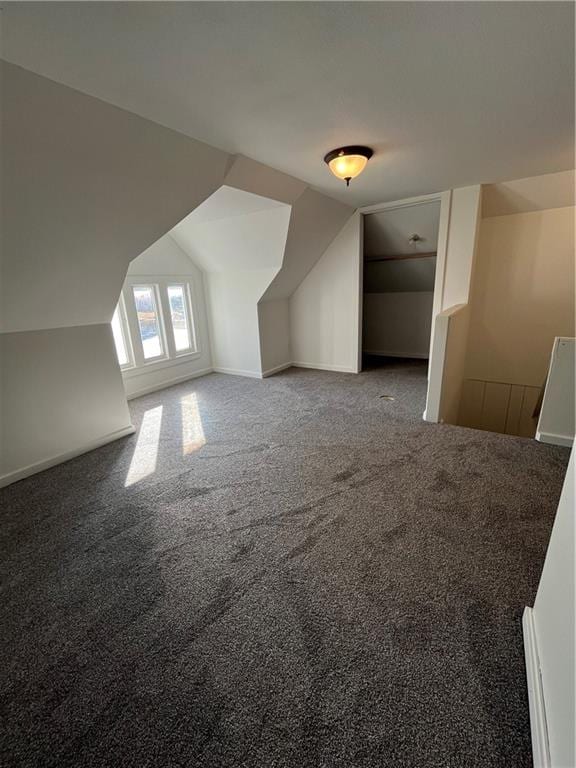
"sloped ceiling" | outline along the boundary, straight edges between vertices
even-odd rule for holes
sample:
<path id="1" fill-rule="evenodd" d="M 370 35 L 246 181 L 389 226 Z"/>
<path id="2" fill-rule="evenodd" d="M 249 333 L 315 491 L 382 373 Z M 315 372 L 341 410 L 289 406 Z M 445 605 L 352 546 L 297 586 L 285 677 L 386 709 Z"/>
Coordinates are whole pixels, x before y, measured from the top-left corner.
<path id="1" fill-rule="evenodd" d="M 216 221 L 232 217 L 255 213 L 284 206 L 281 202 L 259 195 L 247 192 L 223 185 L 192 212 L 178 225 L 177 229 L 182 229 L 185 225 L 189 226 L 202 223 Z"/>
<path id="2" fill-rule="evenodd" d="M 312 189 L 308 189 L 293 203 L 282 269 L 275 277 L 263 296 L 263 300 L 273 300 L 289 297 L 307 275 L 343 227 L 353 213 L 352 209 Z"/>
<path id="3" fill-rule="evenodd" d="M 353 212 L 352 208 L 306 186 L 297 180 L 241 156 L 235 158 L 225 178 L 226 184 L 176 226 L 170 234 L 197 265 L 207 272 L 218 272 L 240 270 L 272 269 L 271 281 L 262 297 L 265 301 L 289 297 L 319 259 Z M 261 196 L 244 188 L 261 190 Z"/>
<path id="4" fill-rule="evenodd" d="M 573 170 L 565 172 L 521 179 L 485 186 L 482 193 L 482 217 L 507 215 L 562 207 L 575 206 L 575 175 Z"/>
<path id="5" fill-rule="evenodd" d="M 282 266 L 291 211 L 290 206 L 262 197 L 224 186 L 219 189 L 209 198 L 175 227 L 170 233 L 176 242 L 200 268 L 207 272 L 239 271 L 278 268 Z"/>
<path id="6" fill-rule="evenodd" d="M 231 158 L 224 152 L 17 67 L 2 63 L 2 225 L 0 229 L 2 258 L 2 330 L 17 331 L 107 322 L 111 319 L 129 263 L 222 185 Z"/>
<path id="7" fill-rule="evenodd" d="M 235 154 L 242 154 L 283 171 L 350 205 L 364 205 L 479 183 L 490 183 L 574 168 L 574 4 L 567 2 L 497 2 L 141 3 L 4 3 L 2 40 L 5 59 Z M 368 143 L 376 152 L 363 175 L 348 188 L 330 174 L 321 158 L 330 148 L 351 143 Z"/>
<path id="8" fill-rule="evenodd" d="M 437 248 L 440 207 L 440 202 L 435 202 L 401 207 L 365 215 L 364 220 L 364 250 L 365 258 L 435 252 Z M 417 234 L 421 239 L 416 242 L 410 242 L 410 236 Z"/>

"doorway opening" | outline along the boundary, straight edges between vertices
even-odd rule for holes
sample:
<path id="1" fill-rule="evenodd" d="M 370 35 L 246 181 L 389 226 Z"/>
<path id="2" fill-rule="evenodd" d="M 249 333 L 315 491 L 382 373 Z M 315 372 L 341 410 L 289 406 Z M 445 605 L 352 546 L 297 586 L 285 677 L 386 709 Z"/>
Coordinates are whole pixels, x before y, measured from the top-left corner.
<path id="1" fill-rule="evenodd" d="M 411 362 L 415 366 L 427 368 L 430 348 L 440 213 L 440 199 L 386 207 L 380 210 L 364 214 L 362 363 L 363 370 L 386 366 L 392 368 Z"/>

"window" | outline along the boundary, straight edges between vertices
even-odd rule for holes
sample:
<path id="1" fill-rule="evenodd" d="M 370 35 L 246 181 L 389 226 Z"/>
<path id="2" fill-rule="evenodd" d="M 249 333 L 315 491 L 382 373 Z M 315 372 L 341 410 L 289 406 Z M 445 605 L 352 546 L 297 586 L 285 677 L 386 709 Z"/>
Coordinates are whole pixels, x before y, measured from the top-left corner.
<path id="1" fill-rule="evenodd" d="M 132 361 L 129 343 L 127 339 L 125 314 L 122 300 L 122 296 L 115 310 L 111 323 L 113 335 L 118 361 L 121 368 L 126 368 L 132 366 Z"/>
<path id="2" fill-rule="evenodd" d="M 148 370 L 183 364 L 187 360 L 200 355 L 196 337 L 194 307 L 192 302 L 193 288 L 188 276 L 160 276 L 132 277 L 128 276 L 112 321 L 112 328 L 119 362 L 129 378 L 142 374 L 144 366 Z"/>
<path id="3" fill-rule="evenodd" d="M 181 353 L 192 350 L 193 346 L 187 303 L 186 289 L 186 285 L 167 285 L 167 291 L 174 342 L 176 353 Z"/>
<path id="4" fill-rule="evenodd" d="M 133 293 L 144 359 L 149 360 L 162 357 L 164 352 L 154 286 L 149 285 L 139 286 L 133 286 Z"/>

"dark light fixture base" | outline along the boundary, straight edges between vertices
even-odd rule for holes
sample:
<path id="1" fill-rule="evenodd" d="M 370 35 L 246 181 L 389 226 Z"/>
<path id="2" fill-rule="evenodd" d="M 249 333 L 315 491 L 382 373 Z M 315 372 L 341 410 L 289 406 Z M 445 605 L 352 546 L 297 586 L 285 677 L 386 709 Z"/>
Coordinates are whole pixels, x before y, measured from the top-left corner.
<path id="1" fill-rule="evenodd" d="M 345 181 L 348 188 L 352 179 L 357 177 L 364 169 L 368 161 L 374 154 L 372 149 L 368 147 L 360 145 L 351 145 L 332 150 L 324 156 L 324 160 L 334 175 L 338 178 Z"/>
<path id="2" fill-rule="evenodd" d="M 372 149 L 368 147 L 360 145 L 351 145 L 332 150 L 324 156 L 324 161 L 327 165 L 334 159 L 340 156 L 353 155 L 359 155 L 366 158 L 368 160 L 372 157 L 374 153 Z"/>

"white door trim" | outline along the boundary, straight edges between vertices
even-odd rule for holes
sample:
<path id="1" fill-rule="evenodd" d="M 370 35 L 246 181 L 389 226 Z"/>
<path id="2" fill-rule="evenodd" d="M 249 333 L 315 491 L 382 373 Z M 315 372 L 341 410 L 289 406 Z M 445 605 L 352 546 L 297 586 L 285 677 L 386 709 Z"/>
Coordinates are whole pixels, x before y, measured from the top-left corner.
<path id="1" fill-rule="evenodd" d="M 534 618 L 534 610 L 527 606 L 524 611 L 522 620 L 529 705 L 532 746 L 534 768 L 551 768 L 551 763 L 546 718 L 545 705 L 537 642 L 537 636 Z"/>

